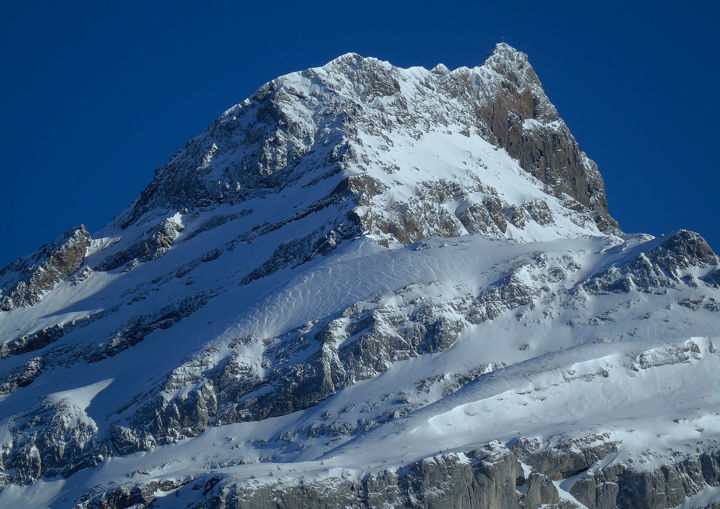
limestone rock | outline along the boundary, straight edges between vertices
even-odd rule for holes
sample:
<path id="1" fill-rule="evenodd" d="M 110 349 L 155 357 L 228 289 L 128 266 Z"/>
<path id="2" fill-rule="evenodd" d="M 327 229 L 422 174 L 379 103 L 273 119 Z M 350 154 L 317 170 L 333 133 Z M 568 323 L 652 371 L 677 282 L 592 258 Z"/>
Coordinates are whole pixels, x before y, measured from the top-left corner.
<path id="1" fill-rule="evenodd" d="M 90 244 L 91 238 L 85 227 L 81 226 L 70 230 L 61 237 L 43 246 L 35 252 L 10 264 L 0 271 L 0 310 L 6 311 L 25 306 L 31 306 L 38 303 L 43 297 L 60 283 L 75 272 L 82 266 L 86 251 Z"/>

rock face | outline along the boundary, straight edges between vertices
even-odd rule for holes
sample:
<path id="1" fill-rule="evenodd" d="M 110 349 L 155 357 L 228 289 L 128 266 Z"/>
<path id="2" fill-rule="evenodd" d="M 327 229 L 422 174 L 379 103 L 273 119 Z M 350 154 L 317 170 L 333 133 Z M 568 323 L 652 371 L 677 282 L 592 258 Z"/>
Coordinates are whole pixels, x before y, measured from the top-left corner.
<path id="1" fill-rule="evenodd" d="M 128 247 L 106 259 L 95 269 L 105 271 L 115 269 L 128 263 L 137 263 L 149 261 L 157 258 L 161 256 L 170 249 L 178 234 L 182 230 L 183 226 L 170 219 L 166 219 L 158 225 L 147 232 L 144 236 Z"/>
<path id="2" fill-rule="evenodd" d="M 380 164 L 391 175 L 398 166 L 386 157 L 376 163 L 366 141 L 377 137 L 386 151 L 398 142 L 399 134 L 416 139 L 433 130 L 454 131 L 468 137 L 477 135 L 517 159 L 523 169 L 544 183 L 555 195 L 572 197 L 577 207 L 587 209 L 602 230 L 617 224 L 608 213 L 603 181 L 595 164 L 582 152 L 545 93 L 526 55 L 505 44 L 499 44 L 481 67 L 450 70 L 442 66 L 427 70 L 397 68 L 375 59 L 348 53 L 325 66 L 284 76 L 265 85 L 250 98 L 228 110 L 201 135 L 192 140 L 156 172 L 155 179 L 118 221 L 126 228 L 154 207 L 193 208 L 240 202 L 279 191 L 300 179 L 311 168 L 321 166 L 327 177 L 350 166 Z M 408 213 L 389 224 L 377 226 L 402 242 L 418 240 Z M 345 186 L 358 192 L 361 201 L 383 192 L 383 183 L 367 174 Z M 458 231 L 441 218 L 427 235 L 457 236 Z M 366 230 L 373 230 L 373 218 L 360 215 Z"/>
<path id="3" fill-rule="evenodd" d="M 652 471 L 633 470 L 621 465 L 614 465 L 591 474 L 572 485 L 574 499 L 561 500 L 552 476 L 560 480 L 585 471 L 616 449 L 616 444 L 608 443 L 588 447 L 581 442 L 565 443 L 560 450 L 549 449 L 534 453 L 526 451 L 524 446 L 509 449 L 497 442 L 466 452 L 435 455 L 399 468 L 382 470 L 358 479 L 348 471 L 321 481 L 302 480 L 298 483 L 281 479 L 273 480 L 271 476 L 240 484 L 230 476 L 208 475 L 165 488 L 183 491 L 202 490 L 203 496 L 211 507 L 272 508 L 379 507 L 524 509 L 542 507 L 573 509 L 583 507 L 594 509 L 608 508 L 673 507 L 682 504 L 688 496 L 696 495 L 704 485 L 718 486 L 718 453 L 699 455 Z M 158 488 L 157 480 L 136 489 L 133 498 L 125 491 L 127 500 L 117 504 L 123 492 L 118 490 L 89 498 L 81 507 L 104 508 L 127 507 L 134 503 L 144 505 L 159 500 L 151 493 Z M 521 464 L 527 460 L 534 464 L 528 474 Z M 578 471 L 566 471 L 560 476 L 562 469 L 569 467 Z"/>
<path id="4" fill-rule="evenodd" d="M 682 504 L 688 496 L 696 495 L 704 486 L 718 486 L 720 482 L 718 478 L 719 468 L 720 452 L 714 452 L 691 457 L 677 463 L 666 465 L 651 471 L 641 471 L 633 470 L 624 465 L 613 465 L 588 476 L 574 484 L 571 491 L 575 498 L 589 508 L 594 509 L 609 507 L 630 508 L 641 507 L 674 507 Z"/>
<path id="5" fill-rule="evenodd" d="M 485 124 L 490 127 L 493 137 L 490 141 L 507 150 L 510 155 L 519 160 L 521 167 L 558 192 L 567 194 L 596 213 L 596 220 L 602 229 L 618 225 L 608 214 L 603 181 L 595 163 L 579 150 L 577 143 L 544 92 L 541 83 L 530 64 L 526 55 L 505 44 L 499 44 L 483 65 L 504 78 L 502 84 L 503 93 L 493 90 L 491 102 L 480 109 Z"/>
<path id="6" fill-rule="evenodd" d="M 558 501 L 557 490 L 538 473 L 525 480 L 519 461 L 499 443 L 494 443 L 484 448 L 458 454 L 442 455 L 424 459 L 396 471 L 386 470 L 359 480 L 336 478 L 330 490 L 327 484 L 309 483 L 298 486 L 283 486 L 281 482 L 256 488 L 218 483 L 213 487 L 210 500 L 216 506 L 259 508 L 328 507 L 415 507 L 445 509 L 458 508 L 512 508 L 535 507 L 539 505 Z M 516 491 L 517 483 L 524 484 L 529 484 L 526 495 L 522 495 Z"/>
<path id="7" fill-rule="evenodd" d="M 720 369 L 720 259 L 699 234 L 683 230 L 661 237 L 623 234 L 608 212 L 601 176 L 560 119 L 524 54 L 500 43 L 481 67 L 405 69 L 350 53 L 319 67 L 277 78 L 222 115 L 167 162 L 140 196 L 92 239 L 81 226 L 0 272 L 0 506 L 119 507 L 445 507 L 570 508 L 661 507 L 712 502 L 720 484 L 717 374 Z"/>
<path id="8" fill-rule="evenodd" d="M 7 311 L 17 308 L 37 304 L 48 292 L 52 290 L 62 281 L 79 269 L 82 265 L 86 250 L 90 246 L 91 237 L 83 225 L 67 232 L 60 238 L 43 246 L 34 253 L 10 264 L 0 271 L 0 310 Z"/>
<path id="9" fill-rule="evenodd" d="M 673 233 L 656 247 L 647 253 L 641 252 L 636 258 L 619 266 L 615 264 L 589 279 L 584 288 L 595 293 L 605 292 L 626 293 L 634 287 L 646 292 L 661 291 L 695 279 L 691 267 L 713 267 L 720 263 L 720 259 L 701 236 L 694 232 L 682 230 Z M 711 281 L 712 275 L 706 278 Z"/>

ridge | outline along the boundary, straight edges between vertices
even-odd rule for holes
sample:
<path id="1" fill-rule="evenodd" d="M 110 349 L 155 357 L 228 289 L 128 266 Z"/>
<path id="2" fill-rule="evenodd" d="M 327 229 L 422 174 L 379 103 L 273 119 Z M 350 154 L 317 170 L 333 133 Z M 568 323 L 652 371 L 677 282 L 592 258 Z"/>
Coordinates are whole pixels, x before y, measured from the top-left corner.
<path id="1" fill-rule="evenodd" d="M 322 66 L 282 76 L 266 84 L 248 99 L 232 107 L 156 171 L 156 177 L 130 208 L 119 216 L 117 222 L 123 229 L 154 208 L 176 209 L 204 207 L 226 203 L 238 203 L 286 189 L 313 169 L 304 164 L 308 158 L 322 158 L 342 172 L 353 162 L 353 174 L 360 172 L 372 178 L 377 170 L 367 165 L 362 166 L 352 158 L 362 151 L 363 136 L 376 136 L 381 128 L 403 135 L 416 137 L 456 125 L 458 131 L 476 134 L 482 140 L 505 150 L 528 173 L 542 182 L 556 197 L 567 195 L 589 212 L 600 229 L 614 228 L 618 225 L 608 212 L 603 182 L 596 165 L 583 153 L 545 94 L 525 54 L 501 42 L 480 67 L 451 70 L 437 65 L 432 71 L 419 67 L 403 69 L 373 58 L 347 53 Z"/>
<path id="2" fill-rule="evenodd" d="M 0 507 L 236 507 L 418 506 L 457 507 L 674 507 L 714 498 L 720 485 L 720 393 L 714 383 L 719 369 L 720 260 L 700 234 L 681 229 L 659 237 L 622 233 L 607 211 L 601 176 L 550 103 L 524 53 L 499 44 L 480 67 L 399 68 L 375 59 L 347 53 L 325 65 L 278 77 L 227 111 L 165 163 L 135 201 L 99 233 L 76 227 L 0 272 Z"/>

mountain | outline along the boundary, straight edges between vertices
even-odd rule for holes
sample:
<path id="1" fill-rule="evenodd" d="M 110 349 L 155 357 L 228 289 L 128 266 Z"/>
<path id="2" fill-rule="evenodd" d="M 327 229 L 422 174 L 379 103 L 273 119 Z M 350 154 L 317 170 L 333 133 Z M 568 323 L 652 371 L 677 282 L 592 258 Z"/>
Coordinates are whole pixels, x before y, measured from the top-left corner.
<path id="1" fill-rule="evenodd" d="M 277 78 L 225 113 L 160 167 L 138 198 L 101 230 L 90 235 L 81 225 L 0 271 L 0 394 L 1 402 L 0 506 L 113 508 L 120 507 L 587 507 L 718 507 L 720 492 L 720 411 L 718 332 L 720 321 L 720 259 L 699 234 L 683 230 L 658 237 L 624 233 L 609 213 L 602 178 L 551 104 L 525 54 L 500 43 L 479 68 L 402 68 L 350 53 L 321 66 Z"/>

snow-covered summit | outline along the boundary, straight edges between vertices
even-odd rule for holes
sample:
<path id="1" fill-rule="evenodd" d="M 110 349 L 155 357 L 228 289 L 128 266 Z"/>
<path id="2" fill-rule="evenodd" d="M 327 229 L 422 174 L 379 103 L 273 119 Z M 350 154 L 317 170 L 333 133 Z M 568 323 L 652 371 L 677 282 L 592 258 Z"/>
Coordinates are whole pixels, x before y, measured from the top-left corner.
<path id="1" fill-rule="evenodd" d="M 348 210 L 360 205 L 360 230 L 390 237 L 388 241 L 403 243 L 427 236 L 492 230 L 492 221 L 468 227 L 459 215 L 469 207 L 520 211 L 535 199 L 559 204 L 552 216 L 564 216 L 584 230 L 605 229 L 616 224 L 608 213 L 602 178 L 593 162 L 584 155 L 549 101 L 525 55 L 504 44 L 499 44 L 481 67 L 448 70 L 444 67 L 399 69 L 386 62 L 350 53 L 336 58 L 324 66 L 282 76 L 261 87 L 252 97 L 231 108 L 157 170 L 154 180 L 115 222 L 124 228 L 157 209 L 195 211 L 222 204 L 240 204 L 280 192 L 293 197 L 284 204 L 297 208 L 332 198 L 328 193 L 343 182 L 350 192 Z M 446 224 L 445 229 L 429 225 L 425 233 L 398 239 L 390 230 L 405 229 L 402 208 L 414 209 L 414 202 L 422 202 L 421 207 L 441 205 L 429 220 Z M 457 189 L 444 204 L 428 198 L 438 186 Z M 533 215 L 517 212 L 518 221 L 533 222 Z M 519 194 L 504 196 L 505 187 L 523 188 Z M 440 153 L 451 155 L 452 161 L 434 164 Z M 483 171 L 489 167 L 498 168 L 494 178 Z M 508 186 L 500 185 L 496 179 L 507 179 Z M 496 157 L 488 152 L 504 148 Z M 512 222 L 512 213 L 500 222 Z M 563 236 L 558 230 L 548 235 Z"/>
<path id="2" fill-rule="evenodd" d="M 226 112 L 162 166 L 136 201 L 93 237 L 81 226 L 0 271 L 0 507 L 369 507 L 590 507 L 594 508 L 700 506 L 718 498 L 720 482 L 719 356 L 720 259 L 699 234 L 682 230 L 660 237 L 622 234 L 607 211 L 602 178 L 558 116 L 524 54 L 500 43 L 481 67 L 405 69 L 350 53 L 319 67 L 277 78 Z"/>

